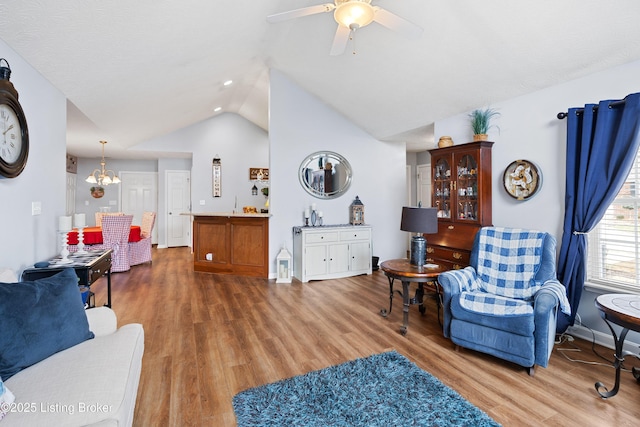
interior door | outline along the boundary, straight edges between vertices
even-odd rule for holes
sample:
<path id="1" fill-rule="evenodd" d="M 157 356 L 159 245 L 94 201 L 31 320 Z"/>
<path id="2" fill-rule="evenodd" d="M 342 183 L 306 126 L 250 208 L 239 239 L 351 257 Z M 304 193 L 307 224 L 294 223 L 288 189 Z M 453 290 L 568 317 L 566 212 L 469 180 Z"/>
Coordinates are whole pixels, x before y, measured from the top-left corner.
<path id="1" fill-rule="evenodd" d="M 145 211 L 152 212 L 157 212 L 157 193 L 158 181 L 157 172 L 120 172 L 121 184 L 121 211 L 125 213 L 133 216 L 132 224 L 139 225 L 142 223 L 142 216 Z M 157 244 L 157 227 L 154 226 L 152 233 L 152 243 Z"/>
<path id="2" fill-rule="evenodd" d="M 431 164 L 417 165 L 417 204 L 421 203 L 421 207 L 431 207 Z"/>
<path id="3" fill-rule="evenodd" d="M 191 237 L 191 216 L 182 214 L 191 212 L 190 195 L 190 171 L 178 170 L 176 171 L 166 171 L 166 183 L 167 217 L 166 221 L 167 227 L 167 247 L 192 246 Z"/>

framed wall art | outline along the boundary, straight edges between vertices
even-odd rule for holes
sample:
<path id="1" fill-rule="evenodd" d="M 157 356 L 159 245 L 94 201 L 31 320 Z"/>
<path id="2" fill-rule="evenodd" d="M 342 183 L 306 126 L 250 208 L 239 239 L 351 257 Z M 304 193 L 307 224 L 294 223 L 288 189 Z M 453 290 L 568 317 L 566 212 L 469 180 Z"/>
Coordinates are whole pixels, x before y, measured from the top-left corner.
<path id="1" fill-rule="evenodd" d="M 269 179 L 269 169 L 267 168 L 250 168 L 249 171 L 249 180 L 252 181 L 268 181 Z"/>
<path id="2" fill-rule="evenodd" d="M 217 155 L 213 158 L 212 165 L 212 193 L 213 197 L 221 197 L 221 160 Z"/>

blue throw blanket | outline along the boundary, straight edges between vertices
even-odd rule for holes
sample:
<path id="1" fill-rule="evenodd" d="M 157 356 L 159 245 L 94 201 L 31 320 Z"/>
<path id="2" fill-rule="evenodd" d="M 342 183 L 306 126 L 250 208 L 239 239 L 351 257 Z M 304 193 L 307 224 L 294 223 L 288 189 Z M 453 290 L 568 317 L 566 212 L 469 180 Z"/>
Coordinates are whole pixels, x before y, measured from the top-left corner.
<path id="1" fill-rule="evenodd" d="M 478 261 L 477 272 L 470 267 L 461 270 L 458 279 L 468 283 L 461 286 L 460 304 L 466 309 L 477 312 L 499 315 L 524 315 L 533 313 L 533 297 L 543 286 L 558 298 L 561 310 L 566 313 L 571 313 L 565 287 L 556 280 L 536 281 L 535 276 L 540 266 L 545 233 L 528 230 L 485 227 L 479 231 L 478 242 Z"/>
<path id="2" fill-rule="evenodd" d="M 487 227 L 480 230 L 478 253 L 478 261 L 477 272 L 480 289 L 488 293 L 510 298 L 525 299 L 531 298 L 543 283 L 537 283 L 533 280 L 538 270 L 541 261 L 544 232 Z"/>

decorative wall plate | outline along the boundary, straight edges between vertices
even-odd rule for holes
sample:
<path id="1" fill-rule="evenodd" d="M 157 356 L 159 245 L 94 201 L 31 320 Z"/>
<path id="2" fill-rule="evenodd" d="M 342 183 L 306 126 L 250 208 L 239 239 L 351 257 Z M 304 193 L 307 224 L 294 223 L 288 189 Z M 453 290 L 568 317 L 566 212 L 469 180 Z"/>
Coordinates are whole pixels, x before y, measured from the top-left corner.
<path id="1" fill-rule="evenodd" d="M 509 195 L 518 200 L 526 200 L 534 196 L 540 189 L 542 185 L 542 174 L 538 166 L 534 163 L 528 160 L 516 160 L 507 166 L 504 173 L 503 180 L 504 187 Z"/>

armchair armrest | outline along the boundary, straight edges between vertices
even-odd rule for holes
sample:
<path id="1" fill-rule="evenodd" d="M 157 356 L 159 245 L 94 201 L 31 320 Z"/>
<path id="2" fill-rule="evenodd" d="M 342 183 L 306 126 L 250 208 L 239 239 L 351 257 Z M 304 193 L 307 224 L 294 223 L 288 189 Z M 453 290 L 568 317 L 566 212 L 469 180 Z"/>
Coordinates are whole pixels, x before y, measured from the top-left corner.
<path id="1" fill-rule="evenodd" d="M 468 267 L 458 270 L 452 270 L 441 273 L 438 278 L 438 282 L 442 286 L 444 294 L 454 295 L 464 291 L 472 289 L 476 278 L 476 270 L 472 267 Z"/>
<path id="2" fill-rule="evenodd" d="M 476 270 L 472 267 L 467 267 L 460 270 L 452 270 L 441 273 L 438 277 L 438 282 L 442 289 L 443 321 L 443 335 L 448 338 L 450 335 L 451 313 L 451 302 L 452 296 L 460 294 L 463 291 L 473 289 L 476 278 Z"/>
<path id="3" fill-rule="evenodd" d="M 562 305 L 562 296 L 566 300 L 566 292 L 564 286 L 554 279 L 546 281 L 534 296 L 534 315 L 535 329 L 534 333 L 535 345 L 535 363 L 543 367 L 547 366 L 549 358 L 555 342 L 555 338 L 557 318 L 557 308 Z"/>

